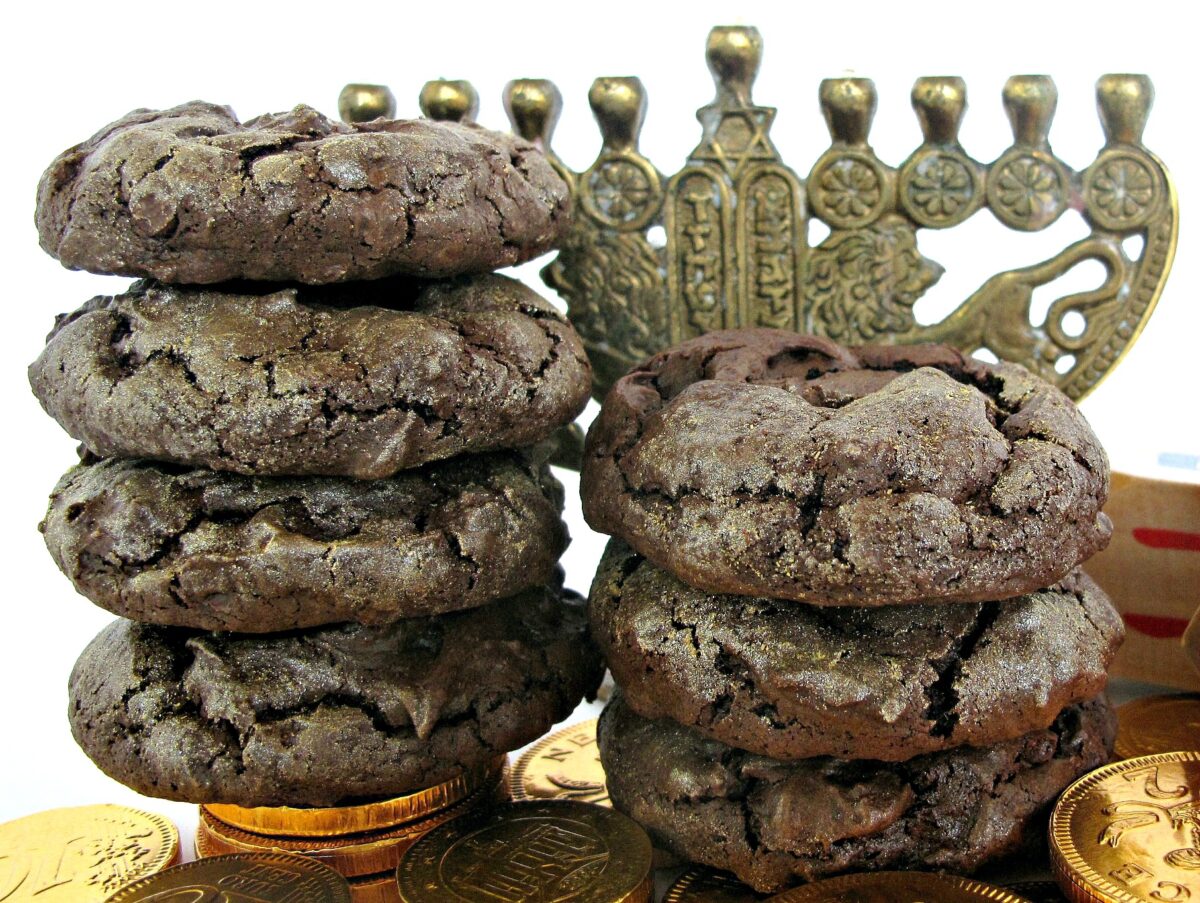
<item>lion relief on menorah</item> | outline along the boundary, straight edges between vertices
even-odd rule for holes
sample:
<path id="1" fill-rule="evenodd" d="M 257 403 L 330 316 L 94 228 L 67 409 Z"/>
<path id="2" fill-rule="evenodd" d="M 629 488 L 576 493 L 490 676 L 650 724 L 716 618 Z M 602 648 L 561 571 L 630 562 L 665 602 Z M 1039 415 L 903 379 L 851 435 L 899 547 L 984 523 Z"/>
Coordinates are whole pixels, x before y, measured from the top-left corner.
<path id="1" fill-rule="evenodd" d="M 806 331 L 820 333 L 844 344 L 872 343 L 891 336 L 909 333 L 916 327 L 913 306 L 943 274 L 943 267 L 919 253 L 913 225 L 897 215 L 888 215 L 866 228 L 832 231 L 828 237 L 809 251 L 802 281 Z"/>
<path id="2" fill-rule="evenodd" d="M 946 342 L 969 354 L 985 351 L 1035 370 L 1077 401 L 1097 385 L 1131 346 L 1155 307 L 1172 262 L 1178 235 L 1178 202 L 1166 167 L 1141 142 L 1154 91 L 1146 75 L 1103 75 L 1095 93 L 1105 142 L 1089 165 L 1075 170 L 1055 154 L 1048 139 L 1058 94 L 1049 76 L 1013 76 L 1001 97 L 1012 129 L 1012 144 L 990 164 L 975 159 L 963 149 L 958 134 L 966 108 L 966 85 L 957 77 L 920 77 L 910 93 L 923 141 L 901 164 L 891 166 L 877 156 L 868 139 L 878 97 L 870 79 L 846 77 L 823 80 L 817 95 L 831 143 L 803 179 L 785 164 L 769 135 L 777 109 L 756 104 L 750 92 L 761 61 L 762 40 L 751 27 L 717 27 L 709 35 L 706 58 L 717 89 L 713 101 L 697 111 L 702 137 L 678 173 L 666 177 L 638 148 L 647 95 L 637 77 L 599 77 L 587 95 L 603 142 L 592 166 L 575 172 L 556 155 L 550 143 L 562 102 L 557 87 L 545 79 L 518 79 L 506 86 L 504 101 L 514 132 L 538 145 L 572 189 L 574 224 L 557 257 L 542 271 L 545 282 L 562 297 L 592 359 L 598 399 L 619 376 L 653 353 L 695 335 L 717 329 L 764 326 L 812 332 L 846 343 Z M 931 261 L 920 252 L 919 230 L 954 228 L 985 209 L 1003 226 L 1019 232 L 1039 233 L 1067 214 L 1081 216 L 1090 233 L 1081 240 L 989 278 L 937 323 L 918 323 L 913 308 L 954 261 Z M 1033 320 L 1034 295 L 1086 261 L 1099 262 L 1104 274 L 1097 286 L 1058 297 Z M 466 101 L 425 111 L 434 118 L 470 118 L 475 105 Z M 819 220 L 830 234 L 810 244 L 808 227 Z M 440 90 L 462 83 L 430 82 Z"/>
<path id="3" fill-rule="evenodd" d="M 1018 360 L 1052 382 L 1058 375 L 1054 365 L 1087 342 L 1086 332 L 1072 336 L 1063 329 L 1063 316 L 1070 311 L 1080 312 L 1091 330 L 1102 330 L 1120 310 L 1121 287 L 1126 284 L 1130 263 L 1116 242 L 1095 237 L 1079 241 L 1047 260 L 1021 269 L 1006 270 L 991 277 L 941 322 L 922 326 L 914 316 L 913 307 L 944 273 L 941 265 L 920 254 L 912 225 L 891 215 L 867 228 L 835 232 L 811 250 L 804 272 L 805 329 L 849 345 L 884 341 L 947 342 L 973 352 L 983 347 L 1003 360 Z M 1098 261 L 1106 273 L 1099 287 L 1057 299 L 1040 327 L 1032 322 L 1033 292 L 1063 276 L 1084 261 Z"/>
<path id="4" fill-rule="evenodd" d="M 867 229 L 835 231 L 809 252 L 803 283 L 807 330 L 849 345 L 891 341 L 946 342 L 971 351 L 986 349 L 1001 359 L 1021 361 L 1044 377 L 1057 379 L 1056 363 L 1088 342 L 1087 329 L 1102 331 L 1119 311 L 1122 287 L 1127 282 L 1130 263 L 1117 242 L 1095 236 L 1075 243 L 1048 260 L 993 275 L 939 323 L 920 325 L 914 315 L 914 305 L 943 274 L 943 267 L 919 253 L 914 228 L 898 217 L 886 217 Z M 1096 288 L 1057 299 L 1040 326 L 1030 319 L 1035 290 L 1062 277 L 1080 263 L 1090 260 L 1100 262 L 1106 275 Z M 1070 311 L 1080 313 L 1089 327 L 1072 337 L 1063 329 L 1063 316 Z"/>

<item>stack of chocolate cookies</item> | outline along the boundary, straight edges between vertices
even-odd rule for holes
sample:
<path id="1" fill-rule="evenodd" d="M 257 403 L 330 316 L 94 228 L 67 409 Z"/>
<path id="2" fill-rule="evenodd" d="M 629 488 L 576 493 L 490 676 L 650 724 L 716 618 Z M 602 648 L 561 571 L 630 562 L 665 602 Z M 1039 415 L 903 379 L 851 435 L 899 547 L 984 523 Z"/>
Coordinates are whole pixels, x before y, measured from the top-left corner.
<path id="1" fill-rule="evenodd" d="M 1107 543 L 1112 525 L 1101 511 L 1108 489 L 1108 460 L 1084 419 L 1064 394 L 1015 365 L 989 365 L 941 346 L 844 348 L 823 339 L 758 329 L 711 333 L 659 354 L 615 384 L 588 436 L 581 488 L 590 525 L 612 536 L 591 591 L 589 618 L 619 688 L 599 723 L 599 744 L 612 801 L 679 857 L 729 871 L 761 893 L 855 869 L 937 869 L 968 872 L 1029 842 L 1043 846 L 1046 808 L 1072 780 L 1107 760 L 1115 722 L 1103 694 L 1107 667 L 1123 637 L 1121 620 L 1103 593 L 1077 566 Z"/>
<path id="2" fill-rule="evenodd" d="M 557 562 L 569 539 L 561 517 L 562 489 L 546 466 L 545 440 L 585 405 L 592 378 L 580 341 L 565 318 L 527 287 L 490 270 L 534 257 L 554 246 L 568 222 L 568 188 L 532 144 L 472 125 L 387 120 L 352 126 L 332 121 L 306 107 L 241 124 L 227 108 L 194 102 L 165 111 L 135 111 L 56 159 L 39 185 L 37 219 L 43 247 L 69 267 L 144 278 L 121 295 L 95 298 L 59 319 L 29 377 L 42 406 L 83 446 L 83 461 L 61 478 L 42 528 L 52 556 L 82 594 L 120 617 L 83 652 L 70 679 L 71 723 L 79 744 L 107 774 L 152 797 L 243 807 L 341 807 L 453 785 L 459 798 L 496 776 L 496 760 L 544 733 L 600 683 L 601 660 L 589 641 L 583 601 L 564 592 Z"/>

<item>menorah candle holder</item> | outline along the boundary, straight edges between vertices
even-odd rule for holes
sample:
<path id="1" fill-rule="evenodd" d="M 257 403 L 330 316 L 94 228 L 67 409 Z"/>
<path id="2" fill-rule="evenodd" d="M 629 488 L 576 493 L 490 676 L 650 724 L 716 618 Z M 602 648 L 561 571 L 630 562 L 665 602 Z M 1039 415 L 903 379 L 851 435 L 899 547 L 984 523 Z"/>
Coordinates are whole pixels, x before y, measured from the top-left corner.
<path id="1" fill-rule="evenodd" d="M 550 142 L 563 103 L 556 85 L 545 79 L 517 79 L 506 86 L 503 99 L 514 131 L 539 146 L 571 187 L 575 210 L 574 228 L 542 278 L 563 297 L 595 367 L 597 397 L 634 364 L 663 348 L 710 330 L 763 326 L 817 333 L 844 343 L 946 342 L 972 354 L 983 351 L 1024 364 L 1077 400 L 1094 388 L 1130 347 L 1152 313 L 1170 269 L 1178 235 L 1178 205 L 1170 174 L 1140 140 L 1153 99 L 1153 85 L 1145 75 L 1109 74 L 1097 80 L 1097 103 L 1106 141 L 1091 164 L 1078 171 L 1055 155 L 1048 138 L 1058 98 L 1054 82 L 1047 76 L 1013 76 L 1001 97 L 1014 132 L 1011 146 L 990 164 L 969 156 L 957 137 L 966 107 L 966 85 L 957 77 L 920 77 L 910 95 L 924 140 L 899 167 L 880 160 L 868 141 L 878 95 L 871 79 L 846 77 L 823 80 L 818 96 L 832 141 L 803 180 L 783 162 L 769 135 L 776 108 L 754 104 L 751 91 L 761 61 L 762 39 L 753 27 L 716 27 L 707 38 L 707 61 L 717 87 L 713 101 L 698 111 L 702 137 L 679 172 L 667 178 L 637 147 L 648 101 L 637 77 L 598 77 L 587 97 L 604 141 L 595 163 L 581 172 L 572 171 L 555 153 Z M 939 323 L 919 324 L 912 307 L 943 272 L 918 250 L 917 230 L 954 228 L 985 208 L 1011 230 L 1043 231 L 1071 208 L 1083 216 L 1091 233 L 1043 260 L 992 276 Z M 421 91 L 421 111 L 433 119 L 472 120 L 478 108 L 478 94 L 465 82 L 433 81 Z M 1099 261 L 1105 274 L 1099 287 L 1058 297 L 1040 323 L 1031 319 L 1032 294 L 1085 260 Z M 826 223 L 830 234 L 814 246 L 808 242 L 810 217 Z M 1140 250 L 1130 257 L 1130 236 L 1141 236 Z"/>

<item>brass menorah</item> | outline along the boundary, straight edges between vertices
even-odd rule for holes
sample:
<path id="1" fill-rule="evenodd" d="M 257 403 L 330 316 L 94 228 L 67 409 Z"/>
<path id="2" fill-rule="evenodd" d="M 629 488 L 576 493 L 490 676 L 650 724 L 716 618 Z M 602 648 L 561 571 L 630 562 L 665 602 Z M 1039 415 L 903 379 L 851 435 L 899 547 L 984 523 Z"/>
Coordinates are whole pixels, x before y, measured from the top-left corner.
<path id="1" fill-rule="evenodd" d="M 667 179 L 637 148 L 647 100 L 637 77 L 598 78 L 588 96 L 604 142 L 595 163 L 581 173 L 570 170 L 550 147 L 562 100 L 553 82 L 522 78 L 508 83 L 503 97 L 514 132 L 538 145 L 572 188 L 576 215 L 571 235 L 541 275 L 563 298 L 595 366 L 597 397 L 634 364 L 664 347 L 710 330 L 763 325 L 816 333 L 845 343 L 937 341 L 1019 362 L 1081 399 L 1125 354 L 1153 311 L 1172 263 L 1178 231 L 1178 201 L 1167 169 L 1140 141 L 1154 95 L 1151 81 L 1143 75 L 1105 75 L 1097 82 L 1097 101 L 1106 142 L 1090 166 L 1076 171 L 1055 155 L 1047 138 L 1058 100 L 1054 82 L 1047 76 L 1013 76 L 1004 87 L 1003 102 L 1012 126 L 1013 144 L 990 165 L 969 157 L 957 137 L 966 107 L 966 85 L 957 77 L 920 77 L 911 91 L 924 142 L 897 168 L 880 161 L 868 141 L 877 98 L 873 82 L 863 78 L 826 79 L 818 97 L 832 141 L 803 180 L 784 164 L 769 135 L 776 108 L 755 105 L 750 92 L 761 61 L 762 41 L 754 27 L 715 27 L 709 35 L 706 58 L 716 84 L 716 98 L 697 112 L 703 137 L 679 172 Z M 1042 231 L 1071 208 L 1083 215 L 1091 234 L 1043 260 L 993 275 L 938 324 L 917 324 L 912 307 L 943 271 L 918 251 L 917 230 L 954 228 L 985 207 L 1009 229 Z M 1029 318 L 1033 293 L 1087 259 L 1100 262 L 1106 274 L 1099 287 L 1059 297 L 1039 324 Z M 434 81 L 421 91 L 422 112 L 433 119 L 472 120 L 478 108 L 477 94 L 466 82 Z M 827 223 L 831 234 L 814 247 L 808 244 L 809 216 Z M 1143 240 L 1135 259 L 1122 243 L 1135 234 Z M 656 227 L 662 227 L 666 241 L 651 241 Z"/>

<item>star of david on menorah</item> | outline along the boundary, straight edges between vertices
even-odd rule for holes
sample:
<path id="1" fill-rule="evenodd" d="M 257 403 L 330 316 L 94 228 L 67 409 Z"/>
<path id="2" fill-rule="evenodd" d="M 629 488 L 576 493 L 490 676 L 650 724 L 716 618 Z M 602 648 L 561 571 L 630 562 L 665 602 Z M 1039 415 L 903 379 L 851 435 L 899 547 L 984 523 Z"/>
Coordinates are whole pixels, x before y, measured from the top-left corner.
<path id="1" fill-rule="evenodd" d="M 1077 171 L 1056 156 L 1047 140 L 1058 97 L 1053 81 L 1047 76 L 1013 76 L 1002 91 L 1014 142 L 990 165 L 970 157 L 957 138 L 966 106 L 966 85 L 957 77 L 920 77 L 911 91 L 924 142 L 896 168 L 879 159 L 868 141 L 877 95 L 870 79 L 849 77 L 824 80 L 818 94 L 832 142 L 803 180 L 783 162 L 769 135 L 776 108 L 754 104 L 750 91 L 761 61 L 762 41 L 754 27 L 716 27 L 709 34 L 706 57 L 717 87 L 715 99 L 698 111 L 702 137 L 681 171 L 667 178 L 637 149 L 647 96 L 637 77 L 598 77 L 588 98 L 604 142 L 595 163 L 582 172 L 571 171 L 553 151 L 550 140 L 563 102 L 554 83 L 539 78 L 509 82 L 503 97 L 514 132 L 538 145 L 572 188 L 574 228 L 554 260 L 541 271 L 544 281 L 562 296 L 595 366 L 597 398 L 630 367 L 662 348 L 711 330 L 761 325 L 821 334 L 843 343 L 940 342 L 1022 363 L 1079 400 L 1101 380 L 1131 345 L 1154 309 L 1172 263 L 1178 232 L 1178 203 L 1168 171 L 1140 141 L 1153 99 L 1152 82 L 1144 75 L 1105 74 L 1097 83 L 1097 103 L 1106 141 L 1090 165 Z M 912 308 L 943 271 L 918 250 L 917 230 L 953 228 L 985 208 L 1009 229 L 1045 230 L 1070 208 L 1083 216 L 1091 234 L 1044 259 L 991 276 L 939 323 L 918 324 Z M 421 91 L 421 111 L 431 119 L 474 120 L 478 96 L 467 82 L 432 81 Z M 1039 323 L 1030 319 L 1033 293 L 1088 259 L 1100 262 L 1105 274 L 1099 286 L 1057 298 Z M 343 93 L 342 114 L 353 122 L 387 113 L 386 89 L 350 85 Z M 815 246 L 808 242 L 810 216 L 825 222 L 831 232 Z M 1140 250 L 1131 252 L 1130 236 L 1140 236 Z M 652 241 L 657 226 L 666 240 Z"/>

